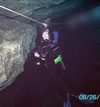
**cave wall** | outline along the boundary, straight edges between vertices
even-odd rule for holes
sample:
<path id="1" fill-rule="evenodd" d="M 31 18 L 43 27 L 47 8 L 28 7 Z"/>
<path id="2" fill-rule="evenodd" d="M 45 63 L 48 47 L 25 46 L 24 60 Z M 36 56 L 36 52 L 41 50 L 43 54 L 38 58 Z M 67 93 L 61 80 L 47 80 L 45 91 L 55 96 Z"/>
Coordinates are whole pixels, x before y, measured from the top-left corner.
<path id="1" fill-rule="evenodd" d="M 35 47 L 35 41 L 37 33 L 37 31 L 36 27 L 30 24 L 30 20 L 24 18 L 16 14 L 10 12 L 1 8 L 0 9 L 0 91 L 2 90 L 12 83 L 20 73 L 24 71 L 24 66 L 23 68 L 26 59 L 27 59 L 29 51 Z M 53 19 L 54 17 L 58 17 L 62 15 L 67 14 L 76 8 L 79 7 L 84 0 L 43 0 L 14 0 L 16 1 L 8 0 L 0 0 L 0 5 L 4 6 L 11 9 L 28 16 L 35 19 L 43 22 L 47 17 L 49 17 Z M 25 22 L 27 23 L 24 23 Z"/>
<path id="2" fill-rule="evenodd" d="M 31 49 L 29 48 L 34 48 L 35 44 L 36 30 L 36 28 L 30 25 L 27 25 L 23 23 L 16 21 L 5 19 L 0 19 L 0 90 L 4 89 L 7 86 L 12 83 L 15 79 L 24 69 L 23 67 L 28 54 Z M 33 44 L 32 42 L 33 40 Z"/>
<path id="3" fill-rule="evenodd" d="M 85 0 L 44 0 L 46 1 L 42 0 L 17 0 L 13 2 L 12 0 L 0 0 L 0 5 L 2 5 L 6 7 L 16 11 L 25 15 L 29 16 L 38 20 L 42 20 L 48 17 L 55 18 L 56 16 L 56 18 L 63 15 L 68 14 L 68 13 L 73 11 L 73 10 L 81 5 L 84 1 Z M 4 10 L 0 8 L 0 14 L 3 15 L 8 16 L 14 19 L 18 18 L 17 19 L 17 20 L 20 19 L 20 20 L 22 19 L 23 21 L 23 17 L 20 17 L 19 15 L 11 13 L 12 12 L 4 11 Z M 25 17 L 24 20 L 26 20 Z M 28 19 L 27 21 L 29 21 Z"/>

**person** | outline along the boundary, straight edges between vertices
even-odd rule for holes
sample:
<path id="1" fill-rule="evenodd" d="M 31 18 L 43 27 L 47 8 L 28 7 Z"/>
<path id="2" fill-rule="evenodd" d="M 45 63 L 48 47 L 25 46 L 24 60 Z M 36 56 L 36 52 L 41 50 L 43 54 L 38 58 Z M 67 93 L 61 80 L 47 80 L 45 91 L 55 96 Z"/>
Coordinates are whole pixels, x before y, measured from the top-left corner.
<path id="1" fill-rule="evenodd" d="M 60 78 L 62 78 L 62 79 L 68 87 L 70 91 L 70 93 L 73 93 L 73 88 L 71 80 L 66 70 L 66 67 L 62 59 L 63 59 L 63 56 L 62 56 L 60 48 L 61 48 L 59 44 L 59 35 L 58 31 L 54 29 L 53 34 L 54 35 L 50 34 L 49 28 L 48 30 L 47 26 L 47 24 L 44 29 L 43 29 L 41 41 L 39 45 L 37 45 L 39 46 L 35 48 L 34 55 L 38 60 L 41 60 L 45 62 L 47 64 L 45 64 L 52 78 L 54 83 L 57 88 L 58 91 L 61 95 L 64 101 L 64 107 L 66 107 L 67 97 L 67 93 L 63 84 L 64 83 L 62 83 Z"/>

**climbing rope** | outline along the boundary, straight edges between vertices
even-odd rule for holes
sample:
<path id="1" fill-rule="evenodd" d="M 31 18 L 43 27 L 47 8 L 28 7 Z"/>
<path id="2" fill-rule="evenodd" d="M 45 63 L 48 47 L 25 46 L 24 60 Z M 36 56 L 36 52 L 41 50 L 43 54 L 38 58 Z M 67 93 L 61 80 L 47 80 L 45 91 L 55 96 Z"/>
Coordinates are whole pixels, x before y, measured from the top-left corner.
<path id="1" fill-rule="evenodd" d="M 21 16 L 35 22 L 39 24 L 41 24 L 41 25 L 46 27 L 47 25 L 44 23 L 42 23 L 34 19 L 20 13 L 8 8 L 4 6 L 0 5 L 0 8 L 4 9 L 11 12 Z M 67 23 L 50 23 L 50 25 L 65 24 L 69 24 L 69 22 Z"/>
<path id="2" fill-rule="evenodd" d="M 45 24 L 38 21 L 27 16 L 20 13 L 8 8 L 1 5 L 0 4 L 0 8 L 2 8 L 11 12 L 21 16 L 26 18 L 30 20 L 40 24 L 43 25 Z"/>

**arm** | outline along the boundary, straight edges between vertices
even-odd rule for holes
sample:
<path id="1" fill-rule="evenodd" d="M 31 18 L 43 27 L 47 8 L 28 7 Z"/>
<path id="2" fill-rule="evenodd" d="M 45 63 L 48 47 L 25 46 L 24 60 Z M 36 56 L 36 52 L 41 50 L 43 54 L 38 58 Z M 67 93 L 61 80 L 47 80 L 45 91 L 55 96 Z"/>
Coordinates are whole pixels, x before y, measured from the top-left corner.
<path id="1" fill-rule="evenodd" d="M 35 57 L 39 58 L 40 56 L 38 52 L 35 52 L 34 55 Z"/>
<path id="2" fill-rule="evenodd" d="M 48 26 L 46 23 L 42 23 L 42 24 L 46 29 Z"/>
<path id="3" fill-rule="evenodd" d="M 54 48 L 58 43 L 58 37 L 59 35 L 57 31 L 55 31 L 53 32 L 54 38 L 53 43 L 50 48 Z"/>
<path id="4" fill-rule="evenodd" d="M 42 58 L 38 52 L 35 52 L 34 55 L 36 57 L 42 59 L 40 60 L 45 60 L 45 58 Z"/>

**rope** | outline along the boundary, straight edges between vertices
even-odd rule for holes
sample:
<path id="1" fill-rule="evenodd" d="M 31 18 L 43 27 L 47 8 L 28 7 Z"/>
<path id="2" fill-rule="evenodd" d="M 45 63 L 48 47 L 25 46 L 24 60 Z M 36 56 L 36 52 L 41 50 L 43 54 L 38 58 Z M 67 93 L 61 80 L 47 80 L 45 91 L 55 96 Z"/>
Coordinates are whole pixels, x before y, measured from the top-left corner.
<path id="1" fill-rule="evenodd" d="M 0 8 L 2 8 L 11 12 L 21 16 L 33 21 L 42 25 L 44 24 L 40 22 L 27 16 L 15 11 L 6 7 L 0 5 Z"/>
<path id="2" fill-rule="evenodd" d="M 38 21 L 27 16 L 15 11 L 4 6 L 0 5 L 0 8 L 4 9 L 11 12 L 21 16 L 35 22 L 42 25 L 42 26 L 46 26 L 46 24 L 44 23 L 42 23 Z M 67 22 L 69 23 L 50 23 L 51 25 L 64 24 L 68 24 L 72 22 Z"/>

